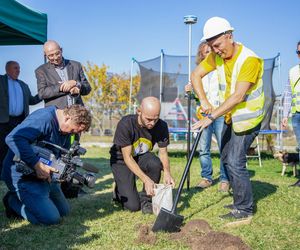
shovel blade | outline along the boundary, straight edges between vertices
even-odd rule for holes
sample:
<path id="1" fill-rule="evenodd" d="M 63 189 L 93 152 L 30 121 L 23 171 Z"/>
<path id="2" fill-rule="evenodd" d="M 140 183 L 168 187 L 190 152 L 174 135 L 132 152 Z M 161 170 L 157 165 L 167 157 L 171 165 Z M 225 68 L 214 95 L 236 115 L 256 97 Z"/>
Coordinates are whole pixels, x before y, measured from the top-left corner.
<path id="1" fill-rule="evenodd" d="M 162 207 L 157 217 L 153 227 L 152 226 L 152 231 L 155 232 L 159 231 L 172 232 L 176 232 L 180 231 L 180 228 L 182 225 L 184 217 L 171 212 L 163 208 Z"/>

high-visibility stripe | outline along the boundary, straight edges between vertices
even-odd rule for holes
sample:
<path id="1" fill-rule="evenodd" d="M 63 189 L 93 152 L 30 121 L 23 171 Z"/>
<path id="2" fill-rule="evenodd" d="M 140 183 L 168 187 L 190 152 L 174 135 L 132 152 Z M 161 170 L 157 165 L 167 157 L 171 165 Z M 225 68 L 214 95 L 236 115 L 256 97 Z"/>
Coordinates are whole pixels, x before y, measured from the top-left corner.
<path id="1" fill-rule="evenodd" d="M 238 122 L 251 119 L 254 118 L 255 118 L 263 114 L 265 112 L 262 110 L 258 110 L 258 111 L 250 113 L 238 115 L 233 116 L 232 119 L 233 122 Z"/>
<path id="2" fill-rule="evenodd" d="M 263 88 L 261 87 L 255 90 L 255 91 L 248 95 L 246 95 L 244 101 L 249 101 L 257 98 L 261 96 L 260 95 L 263 93 Z"/>

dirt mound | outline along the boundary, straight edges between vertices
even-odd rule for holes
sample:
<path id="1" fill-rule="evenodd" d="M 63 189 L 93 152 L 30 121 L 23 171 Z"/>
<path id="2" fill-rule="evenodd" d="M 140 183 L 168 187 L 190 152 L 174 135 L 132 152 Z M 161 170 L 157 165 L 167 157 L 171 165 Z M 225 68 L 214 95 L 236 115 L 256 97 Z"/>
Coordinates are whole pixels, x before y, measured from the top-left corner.
<path id="1" fill-rule="evenodd" d="M 178 240 L 183 241 L 186 245 L 190 246 L 192 250 L 204 250 L 208 249 L 213 250 L 249 250 L 250 248 L 238 237 L 222 232 L 217 232 L 213 231 L 209 224 L 204 220 L 192 220 L 187 223 L 182 228 L 180 232 L 171 234 L 170 238 L 173 240 Z"/>
<path id="2" fill-rule="evenodd" d="M 180 232 L 170 234 L 170 240 L 174 241 L 180 241 L 189 246 L 193 250 L 208 250 L 206 249 L 215 250 L 251 250 L 239 237 L 223 232 L 219 232 L 213 231 L 210 225 L 204 220 L 191 220 L 182 227 Z M 138 237 L 136 240 L 136 244 L 147 244 L 154 245 L 157 239 L 156 235 L 151 231 L 151 227 L 148 225 L 142 225 L 140 224 L 135 227 L 138 231 Z"/>
<path id="3" fill-rule="evenodd" d="M 136 227 L 138 231 L 138 238 L 136 239 L 136 243 L 139 244 L 148 244 L 153 245 L 155 244 L 157 239 L 156 235 L 152 232 L 150 226 L 146 225 L 142 225 L 140 224 L 136 226 Z"/>
<path id="4" fill-rule="evenodd" d="M 207 249 L 216 250 L 250 250 L 250 248 L 238 237 L 227 233 L 211 231 L 212 232 L 209 232 L 205 235 L 196 239 L 197 238 L 188 238 L 186 242 L 192 249 L 193 250 L 203 250 Z"/>

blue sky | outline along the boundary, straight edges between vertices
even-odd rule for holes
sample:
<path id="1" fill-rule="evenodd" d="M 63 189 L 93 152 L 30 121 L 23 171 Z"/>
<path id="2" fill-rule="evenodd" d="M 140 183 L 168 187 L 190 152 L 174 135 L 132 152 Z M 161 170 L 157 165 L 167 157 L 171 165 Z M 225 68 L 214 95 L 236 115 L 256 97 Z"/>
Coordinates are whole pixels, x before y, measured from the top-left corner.
<path id="1" fill-rule="evenodd" d="M 227 0 L 204 1 L 196 0 L 153 0 L 149 1 L 141 0 L 87 0 L 83 1 L 67 0 L 19 0 L 19 2 L 48 15 L 48 39 L 57 40 L 63 48 L 65 57 L 79 61 L 84 65 L 88 61 L 100 65 L 104 63 L 109 66 L 111 72 L 130 72 L 130 65 L 132 56 L 140 61 L 159 56 L 161 48 L 166 54 L 177 55 L 188 55 L 188 28 L 183 22 L 183 16 L 190 14 L 198 16 L 198 23 L 193 26 L 192 49 L 194 53 L 202 35 L 202 29 L 206 20 L 213 16 L 219 16 L 227 18 L 235 29 L 234 35 L 235 40 L 241 42 L 262 57 L 267 58 L 274 57 L 279 51 L 281 55 L 281 81 L 283 85 L 286 81 L 289 68 L 298 63 L 296 52 L 296 44 L 300 38 L 300 1 L 295 0 L 283 1 L 267 1 L 255 0 L 249 1 Z M 42 46 L 0 46 L 0 73 L 4 73 L 4 65 L 7 60 L 17 60 L 21 66 L 20 78 L 28 83 L 33 93 L 36 94 L 36 83 L 34 71 L 43 61 Z M 139 70 L 136 65 L 134 71 Z"/>

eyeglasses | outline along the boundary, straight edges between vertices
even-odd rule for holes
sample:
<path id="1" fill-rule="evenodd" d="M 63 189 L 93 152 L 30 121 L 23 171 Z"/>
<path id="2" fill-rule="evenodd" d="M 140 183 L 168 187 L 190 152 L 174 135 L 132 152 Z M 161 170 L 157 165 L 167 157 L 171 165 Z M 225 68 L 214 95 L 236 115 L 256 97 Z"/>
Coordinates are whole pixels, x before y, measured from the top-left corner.
<path id="1" fill-rule="evenodd" d="M 300 55 L 300 50 L 296 50 L 296 54 Z"/>

